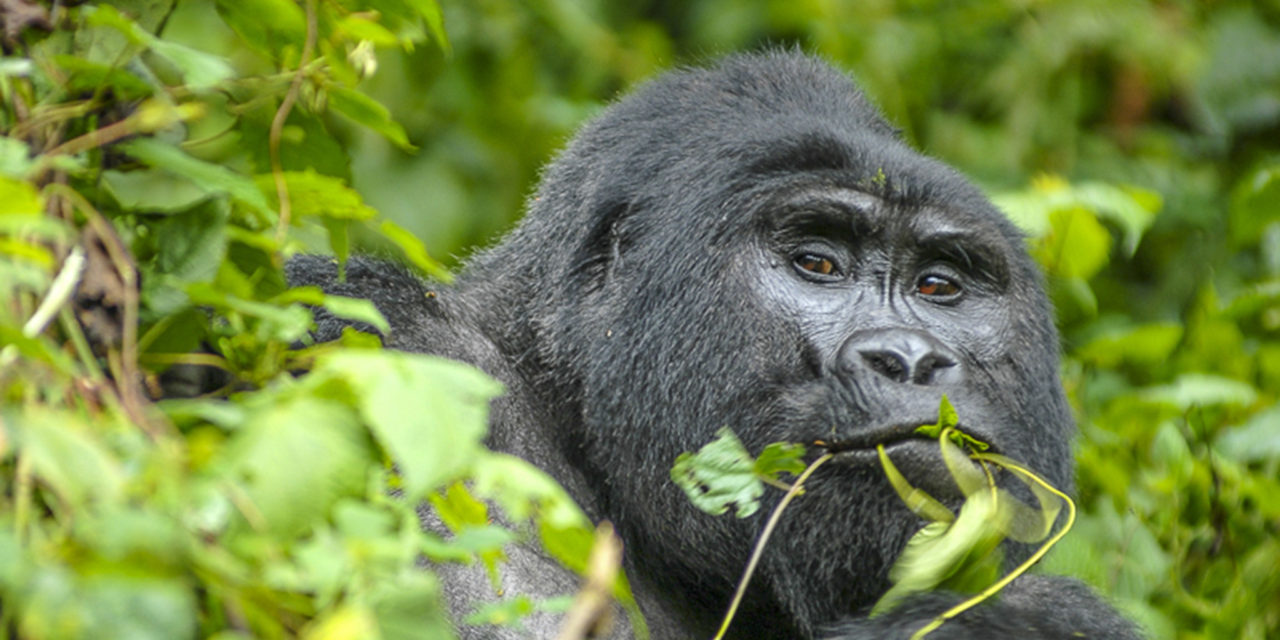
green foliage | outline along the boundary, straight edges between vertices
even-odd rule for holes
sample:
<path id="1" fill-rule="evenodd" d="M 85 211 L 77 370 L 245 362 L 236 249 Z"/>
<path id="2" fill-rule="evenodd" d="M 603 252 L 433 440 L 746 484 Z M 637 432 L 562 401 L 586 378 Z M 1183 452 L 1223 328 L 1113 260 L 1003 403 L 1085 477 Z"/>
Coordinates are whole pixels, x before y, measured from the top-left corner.
<path id="1" fill-rule="evenodd" d="M 718 430 L 716 439 L 703 446 L 697 453 L 686 452 L 677 457 L 671 470 L 671 478 L 698 508 L 712 515 L 720 515 L 736 504 L 736 516 L 744 519 L 759 510 L 759 499 L 763 495 L 765 482 L 775 483 L 779 473 L 799 474 L 806 467 L 802 460 L 805 450 L 804 446 L 793 443 L 775 443 L 767 446 L 758 458 L 753 458 L 733 432 L 726 427 Z"/>
<path id="2" fill-rule="evenodd" d="M 1068 497 L 1020 464 L 999 454 L 985 453 L 989 446 L 957 430 L 958 416 L 946 396 L 942 396 L 937 424 L 920 426 L 916 432 L 936 439 L 946 468 L 965 498 L 958 513 L 954 513 L 939 501 L 913 485 L 898 471 L 883 445 L 876 445 L 880 463 L 890 483 L 909 510 L 929 522 L 909 540 L 906 547 L 889 570 L 890 587 L 875 604 L 869 615 L 874 617 L 890 610 L 912 595 L 939 589 L 974 596 L 943 613 L 912 635 L 913 640 L 923 637 L 954 616 L 992 596 L 1035 563 L 1073 526 L 1076 509 Z M 1022 543 L 1045 543 L 1029 559 L 1002 577 L 1003 557 L 999 544 L 1007 537 Z M 1030 507 L 994 482 L 993 467 L 1005 470 L 1026 484 L 1038 502 L 1038 509 Z M 1068 518 L 1056 534 L 1050 535 L 1064 503 L 1068 508 Z"/>
<path id="3" fill-rule="evenodd" d="M 341 454 L 332 461 L 345 480 L 324 485 L 330 512 L 300 537 L 280 540 L 253 528 L 246 481 L 216 475 L 255 465 L 242 425 L 273 419 L 251 400 L 261 389 L 294 412 L 316 400 L 338 405 L 313 438 L 350 443 L 375 478 L 391 456 L 419 451 L 410 439 L 391 455 L 354 398 L 295 389 L 280 374 L 305 368 L 328 350 L 369 347 L 371 338 L 350 332 L 340 345 L 290 350 L 309 327 L 309 305 L 381 327 L 372 309 L 284 286 L 278 261 L 290 252 L 370 249 L 395 256 L 443 281 L 449 274 L 432 256 L 457 256 L 511 224 L 542 164 L 576 126 L 622 89 L 663 67 L 768 44 L 798 44 L 849 68 L 909 140 L 978 179 L 1028 233 L 1030 248 L 1046 267 L 1064 338 L 1064 380 L 1077 409 L 1080 522 L 1047 560 L 1051 570 L 1084 576 L 1161 637 L 1262 639 L 1280 634 L 1278 394 L 1280 390 L 1280 152 L 1280 19 L 1269 5 L 1245 2 L 824 2 L 709 0 L 693 3 L 520 0 L 443 4 L 422 0 L 316 3 L 316 38 L 305 65 L 309 3 L 289 0 L 121 0 L 109 3 L 8 3 L 48 11 L 54 29 L 6 14 L 5 56 L 0 62 L 0 333 L 0 598 L 6 602 L 0 623 L 30 636 L 182 637 L 233 628 L 269 636 L 366 637 L 439 629 L 438 586 L 428 573 L 399 571 L 420 551 L 434 558 L 477 557 L 417 531 L 413 516 L 373 482 L 353 496 Z M 514 461 L 480 452 L 463 473 L 477 497 L 544 518 L 536 529 L 580 556 L 588 535 L 558 537 L 573 508 L 550 497 L 552 482 Z M 174 363 L 211 365 L 230 373 L 229 401 L 147 403 L 148 391 Z M 272 139 L 294 214 L 281 234 Z M 382 529 L 343 519 L 351 503 L 391 516 Z M 274 136 L 271 124 L 303 67 L 292 107 Z M 308 206 L 330 198 L 347 213 Z M 67 304 L 77 288 L 94 304 Z M 335 373 L 332 388 L 358 394 Z M 364 220 L 365 205 L 390 218 Z M 293 527 L 287 512 L 271 526 Z"/>
<path id="4" fill-rule="evenodd" d="M 350 185 L 350 155 L 336 114 L 411 150 L 404 129 L 358 85 L 381 57 L 444 37 L 440 11 L 432 0 L 340 3 L 191 1 L 59 4 L 54 12 L 17 2 L 48 20 L 22 25 L 23 57 L 3 59 L 0 161 L 0 486 L 0 636 L 23 638 L 303 637 L 312 639 L 453 637 L 436 578 L 417 564 L 422 555 L 439 562 L 483 562 L 498 576 L 508 544 L 541 544 L 569 566 L 583 571 L 593 538 L 590 522 L 551 478 L 518 459 L 484 449 L 489 401 L 503 390 L 495 381 L 460 362 L 381 350 L 378 338 L 348 330 L 336 344 L 309 345 L 314 307 L 387 333 L 393 329 L 371 303 L 286 284 L 281 266 L 292 252 L 329 250 L 343 260 L 355 235 L 404 253 L 413 266 L 448 277 L 417 240 L 385 220 Z M 181 395 L 182 368 L 220 371 L 228 384 L 207 396 L 158 400 L 163 392 Z M 513 606 L 476 613 L 478 623 L 515 624 L 525 611 L 563 609 L 565 599 L 527 605 L 514 593 Z M 415 506 L 428 499 L 453 534 L 446 539 L 421 529 Z M 619 577 L 614 592 L 634 611 L 625 577 Z"/>

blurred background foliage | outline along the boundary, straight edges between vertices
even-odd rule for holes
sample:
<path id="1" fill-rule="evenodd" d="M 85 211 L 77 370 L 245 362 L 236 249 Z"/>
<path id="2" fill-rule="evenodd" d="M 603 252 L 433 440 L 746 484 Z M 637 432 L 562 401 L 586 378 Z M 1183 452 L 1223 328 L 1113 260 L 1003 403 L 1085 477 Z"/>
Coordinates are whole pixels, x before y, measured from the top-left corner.
<path id="1" fill-rule="evenodd" d="M 970 174 L 1028 233 L 1030 250 L 1045 268 L 1062 327 L 1065 382 L 1077 409 L 1080 522 L 1045 568 L 1086 578 L 1159 638 L 1271 638 L 1280 636 L 1280 136 L 1280 2 L 1231 0 L 792 0 L 608 1 L 602 0 L 343 0 L 313 4 L 281 0 L 135 0 L 109 3 L 5 3 L 0 163 L 1 391 L 0 600 L 0 634 L 21 637 L 395 637 L 409 627 L 440 624 L 431 576 L 408 570 L 415 555 L 483 561 L 523 531 L 493 532 L 456 491 L 432 501 L 471 514 L 450 543 L 421 535 L 402 503 L 384 499 L 383 461 L 432 460 L 371 408 L 369 388 L 330 361 L 368 344 L 356 333 L 329 354 L 288 349 L 308 327 L 307 303 L 377 325 L 376 314 L 356 303 L 283 287 L 278 258 L 296 251 L 364 249 L 404 260 L 437 277 L 514 223 L 543 165 L 581 123 L 626 89 L 666 68 L 767 46 L 800 47 L 846 67 L 913 144 Z M 407 480 L 420 496 L 458 478 L 488 477 L 494 496 L 520 472 L 478 448 L 481 418 L 468 414 L 436 430 L 469 432 L 454 472 Z M 231 375 L 230 403 L 201 399 L 152 405 L 150 390 L 173 362 L 214 365 Z M 114 272 L 119 283 L 83 281 L 73 305 L 26 333 L 73 246 L 83 246 L 90 273 Z M 462 384 L 480 403 L 492 390 L 434 362 L 361 362 L 362 368 L 407 367 L 423 385 Z M 509 508 L 538 519 L 534 529 L 583 527 L 544 494 L 515 496 Z M 269 461 L 337 445 L 349 452 L 301 479 L 271 474 Z M 423 416 L 434 410 L 406 386 L 378 401 Z M 280 224 L 277 177 L 288 185 L 294 218 Z M 510 600 L 491 619 L 557 604 Z M 313 364 L 326 373 L 298 384 L 278 374 Z M 272 122 L 291 93 L 296 105 L 274 135 Z M 317 12 L 314 52 L 307 55 L 308 7 Z M 309 503 L 296 501 L 313 481 L 329 487 Z M 301 419 L 328 427 L 304 432 L 287 427 Z M 95 306 L 84 302 L 86 284 L 99 287 Z M 212 352 L 183 357 L 202 342 Z"/>

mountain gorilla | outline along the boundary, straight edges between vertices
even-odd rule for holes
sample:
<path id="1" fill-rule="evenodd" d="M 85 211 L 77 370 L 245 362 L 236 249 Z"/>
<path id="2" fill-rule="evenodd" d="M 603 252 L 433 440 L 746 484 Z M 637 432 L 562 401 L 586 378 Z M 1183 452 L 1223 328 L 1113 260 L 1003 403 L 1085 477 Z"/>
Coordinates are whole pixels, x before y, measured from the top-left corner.
<path id="1" fill-rule="evenodd" d="M 290 263 L 291 281 L 374 300 L 393 326 L 387 346 L 470 361 L 506 383 L 509 395 L 495 404 L 489 446 L 527 458 L 556 477 L 594 519 L 613 521 L 626 547 L 626 567 L 655 639 L 711 638 L 777 493 L 752 518 L 713 517 L 698 511 L 668 477 L 675 457 L 710 442 L 719 428 L 729 425 L 753 453 L 776 441 L 825 444 L 842 453 L 815 473 L 771 540 L 730 633 L 735 638 L 903 638 L 961 599 L 958 594 L 929 593 L 871 620 L 865 612 L 888 587 L 888 568 L 923 522 L 902 505 L 876 459 L 879 442 L 911 482 L 956 504 L 959 497 L 933 442 L 913 435 L 915 426 L 934 422 L 944 392 L 958 410 L 965 430 L 1062 487 L 1071 486 L 1070 436 L 1074 425 L 1058 379 L 1058 340 L 1036 268 L 1023 250 L 1023 238 L 973 185 L 951 168 L 909 149 L 845 75 L 808 56 L 774 52 L 730 57 L 710 68 L 673 71 L 640 87 L 583 128 L 547 170 L 523 220 L 504 240 L 470 258 L 454 286 L 425 283 L 377 261 L 354 260 L 340 284 L 331 260 L 303 257 Z M 1028 577 L 1017 580 L 997 598 L 943 625 L 932 637 L 1137 637 L 1130 625 L 1078 583 L 1064 578 Z M 572 590 L 572 578 L 533 552 L 517 552 L 505 569 L 507 592 L 547 594 Z M 445 572 L 446 590 L 455 610 L 468 611 L 471 599 L 495 599 L 485 580 Z M 336 337 L 342 321 L 319 313 L 319 339 Z M 532 637 L 553 637 L 556 620 L 533 620 Z M 1028 550 L 1012 545 L 1008 557 L 1021 562 Z M 504 631 L 486 628 L 466 637 L 494 637 Z"/>

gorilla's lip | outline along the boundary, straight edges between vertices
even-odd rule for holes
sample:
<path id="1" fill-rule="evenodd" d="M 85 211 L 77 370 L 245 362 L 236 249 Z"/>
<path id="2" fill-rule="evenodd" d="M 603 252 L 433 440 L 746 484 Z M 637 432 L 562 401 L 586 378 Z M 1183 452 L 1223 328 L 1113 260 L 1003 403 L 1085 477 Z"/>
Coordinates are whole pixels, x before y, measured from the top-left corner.
<path id="1" fill-rule="evenodd" d="M 923 426 L 935 424 L 930 420 L 893 423 L 883 427 L 861 430 L 855 433 L 813 439 L 812 442 L 829 453 L 838 454 L 856 451 L 874 451 L 880 444 L 888 448 L 899 443 L 911 441 L 933 441 L 937 439 L 920 434 L 917 430 Z M 990 435 L 981 430 L 962 424 L 956 428 L 977 440 L 989 444 L 988 452 L 997 453 L 998 449 Z"/>

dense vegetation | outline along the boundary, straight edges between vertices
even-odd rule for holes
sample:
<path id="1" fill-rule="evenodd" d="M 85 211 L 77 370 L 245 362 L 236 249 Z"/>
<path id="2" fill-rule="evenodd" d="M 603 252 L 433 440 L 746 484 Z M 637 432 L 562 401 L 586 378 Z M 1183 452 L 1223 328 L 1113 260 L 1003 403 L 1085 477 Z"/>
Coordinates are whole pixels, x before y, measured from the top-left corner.
<path id="1" fill-rule="evenodd" d="M 379 327 L 384 322 L 367 303 L 284 286 L 281 261 L 297 251 L 374 251 L 446 280 L 455 257 L 510 225 L 543 162 L 577 125 L 621 90 L 663 68 L 745 48 L 799 45 L 848 67 L 913 143 L 973 175 L 1029 234 L 1030 247 L 1047 272 L 1064 337 L 1065 379 L 1078 411 L 1078 523 L 1043 565 L 1090 581 L 1161 638 L 1268 638 L 1280 630 L 1280 213 L 1280 6 L 1239 1 L 897 2 L 506 0 L 437 4 L 432 0 L 182 0 L 55 3 L 3 2 L 0 72 L 0 395 L 0 637 L 409 637 L 430 628 L 447 637 L 432 575 L 413 566 L 417 557 L 484 563 L 499 572 L 502 544 L 536 536 L 573 567 L 583 569 L 592 534 L 575 508 L 537 470 L 479 447 L 492 382 L 456 364 L 369 349 L 377 341 L 352 331 L 340 345 L 305 346 L 311 305 Z M 198 399 L 156 401 L 175 364 L 208 365 L 229 374 L 224 389 Z M 411 504 L 426 497 L 458 533 L 446 541 L 419 531 Z M 511 593 L 506 606 L 475 614 L 496 623 L 568 601 L 532 602 Z M 496 528 L 472 493 L 499 503 L 515 526 Z"/>

